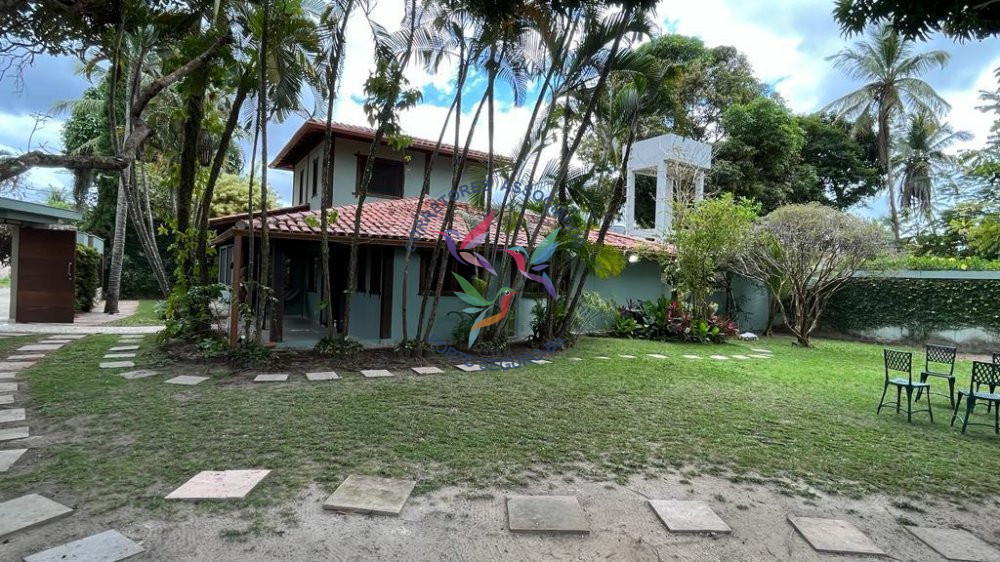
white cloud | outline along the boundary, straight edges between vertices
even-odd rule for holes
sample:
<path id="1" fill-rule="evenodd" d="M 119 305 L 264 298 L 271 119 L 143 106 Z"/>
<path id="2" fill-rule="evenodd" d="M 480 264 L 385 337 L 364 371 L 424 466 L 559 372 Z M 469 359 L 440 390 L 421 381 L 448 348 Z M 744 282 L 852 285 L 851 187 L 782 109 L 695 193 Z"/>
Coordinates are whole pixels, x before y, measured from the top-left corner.
<path id="1" fill-rule="evenodd" d="M 959 90 L 946 90 L 939 92 L 952 106 L 946 120 L 952 125 L 954 129 L 967 131 L 973 134 L 973 140 L 961 143 L 955 143 L 954 150 L 976 149 L 982 147 L 989 135 L 994 120 L 975 108 L 984 104 L 979 98 L 979 91 L 995 91 L 998 85 L 993 69 L 1000 67 L 1000 55 L 985 66 L 973 84 L 966 88 Z"/>

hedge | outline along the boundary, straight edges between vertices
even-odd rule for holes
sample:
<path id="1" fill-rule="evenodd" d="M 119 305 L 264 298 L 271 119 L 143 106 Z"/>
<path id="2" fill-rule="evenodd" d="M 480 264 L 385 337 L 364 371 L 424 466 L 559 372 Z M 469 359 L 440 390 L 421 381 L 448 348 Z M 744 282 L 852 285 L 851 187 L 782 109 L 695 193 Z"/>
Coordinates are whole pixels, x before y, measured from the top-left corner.
<path id="1" fill-rule="evenodd" d="M 883 278 L 860 279 L 845 287 L 831 298 L 824 314 L 824 324 L 840 331 L 876 329 L 886 327 L 898 327 L 907 328 L 916 333 L 965 328 L 980 328 L 992 331 L 1000 331 L 1000 281 L 985 279 L 956 279 L 900 278 Z"/>
<path id="2" fill-rule="evenodd" d="M 101 255 L 96 249 L 85 245 L 77 244 L 76 249 L 75 301 L 75 310 L 79 311 L 88 312 L 92 310 L 97 289 L 100 283 L 99 274 Z"/>

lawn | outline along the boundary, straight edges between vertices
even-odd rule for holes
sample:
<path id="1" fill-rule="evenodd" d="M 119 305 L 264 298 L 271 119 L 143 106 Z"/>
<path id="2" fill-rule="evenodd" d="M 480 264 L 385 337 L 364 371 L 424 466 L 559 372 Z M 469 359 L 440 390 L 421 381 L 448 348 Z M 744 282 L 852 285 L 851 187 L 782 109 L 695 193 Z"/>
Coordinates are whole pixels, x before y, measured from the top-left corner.
<path id="1" fill-rule="evenodd" d="M 153 300 L 140 300 L 136 312 L 129 316 L 107 323 L 111 326 L 159 326 L 163 325 L 163 320 L 158 313 L 158 307 L 161 301 Z"/>
<path id="2" fill-rule="evenodd" d="M 249 376 L 212 372 L 213 380 L 192 388 L 164 385 L 161 377 L 129 381 L 97 368 L 98 358 L 116 339 L 112 336 L 91 336 L 58 352 L 25 373 L 30 385 L 32 429 L 51 436 L 33 470 L 0 479 L 0 492 L 6 495 L 52 486 L 109 507 L 126 504 L 163 505 L 159 498 L 199 470 L 260 467 L 276 470 L 251 501 L 265 503 L 289 498 L 313 481 L 330 490 L 350 472 L 419 479 L 418 493 L 449 484 L 515 486 L 532 478 L 555 474 L 620 480 L 635 474 L 654 475 L 663 471 L 718 474 L 734 479 L 802 481 L 821 489 L 855 496 L 871 492 L 948 497 L 973 496 L 982 490 L 983 475 L 1000 473 L 1000 439 L 988 428 L 973 428 L 965 437 L 948 425 L 950 415 L 943 398 L 937 397 L 934 425 L 921 414 L 911 425 L 893 412 L 874 413 L 882 382 L 880 346 L 819 340 L 816 349 L 794 348 L 787 339 L 709 347 L 608 339 L 587 339 L 564 356 L 608 355 L 614 359 L 573 362 L 558 356 L 552 364 L 499 372 L 466 374 L 453 369 L 444 375 L 369 381 L 352 372 L 337 382 L 307 383 L 299 372 L 294 383 L 266 386 L 247 384 Z M 747 353 L 750 346 L 773 349 L 775 358 L 718 362 L 705 357 L 714 353 Z M 150 341 L 141 353 L 140 366 L 157 360 Z M 174 366 L 163 369 L 201 375 L 206 368 Z M 968 363 L 958 365 L 959 385 L 968 385 Z M 646 353 L 665 353 L 664 361 L 646 357 Z M 684 353 L 701 354 L 700 361 L 681 358 Z M 617 354 L 634 354 L 638 359 L 620 359 Z"/>

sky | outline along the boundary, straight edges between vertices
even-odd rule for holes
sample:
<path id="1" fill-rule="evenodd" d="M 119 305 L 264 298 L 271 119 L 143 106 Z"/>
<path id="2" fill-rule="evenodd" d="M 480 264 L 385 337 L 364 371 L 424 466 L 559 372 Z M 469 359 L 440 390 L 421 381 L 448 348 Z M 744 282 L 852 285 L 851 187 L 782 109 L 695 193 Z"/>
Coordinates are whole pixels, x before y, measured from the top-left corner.
<path id="1" fill-rule="evenodd" d="M 832 0 L 700 0 L 696 2 L 661 2 L 654 17 L 663 32 L 699 36 L 707 46 L 732 45 L 746 54 L 760 79 L 773 87 L 796 113 L 810 113 L 857 87 L 833 68 L 827 57 L 850 45 L 859 37 L 844 37 L 831 16 Z M 9 77 L 0 83 L 0 150 L 20 152 L 30 148 L 58 152 L 61 148 L 61 127 L 66 115 L 53 115 L 38 121 L 35 116 L 50 114 L 56 101 L 78 99 L 89 83 L 76 73 L 77 62 L 70 58 L 40 57 L 25 73 L 21 90 Z M 974 139 L 955 148 L 964 149 L 978 148 L 984 144 L 992 121 L 977 110 L 979 91 L 997 87 L 993 71 L 1000 66 L 1000 39 L 959 43 L 940 35 L 917 47 L 921 50 L 944 49 L 952 55 L 947 69 L 929 72 L 924 78 L 952 105 L 946 120 L 957 129 L 972 132 Z M 421 89 L 423 102 L 400 117 L 405 131 L 414 136 L 436 138 L 453 92 L 453 74 L 447 66 L 434 75 L 414 66 L 406 72 L 412 87 Z M 359 21 L 348 27 L 348 51 L 334 119 L 348 123 L 367 125 L 362 107 L 364 81 L 371 71 L 373 56 L 368 28 Z M 497 109 L 497 150 L 503 154 L 515 148 L 530 115 L 530 106 L 515 107 L 509 95 L 500 93 Z M 62 170 L 32 170 L 23 198 L 43 202 L 53 186 L 71 186 L 71 176 Z M 302 122 L 303 116 L 293 116 L 283 123 L 272 123 L 269 129 L 269 159 L 277 153 Z M 372 16 L 390 30 L 399 28 L 403 0 L 378 0 Z M 272 171 L 268 176 L 281 201 L 289 202 L 292 178 L 288 172 Z M 486 126 L 481 126 L 473 136 L 473 148 L 486 149 Z M 880 215 L 886 206 L 885 200 L 874 200 L 868 204 L 870 214 Z M 462 109 L 465 124 L 474 110 L 470 103 Z M 482 82 L 482 76 L 472 76 L 473 83 Z"/>

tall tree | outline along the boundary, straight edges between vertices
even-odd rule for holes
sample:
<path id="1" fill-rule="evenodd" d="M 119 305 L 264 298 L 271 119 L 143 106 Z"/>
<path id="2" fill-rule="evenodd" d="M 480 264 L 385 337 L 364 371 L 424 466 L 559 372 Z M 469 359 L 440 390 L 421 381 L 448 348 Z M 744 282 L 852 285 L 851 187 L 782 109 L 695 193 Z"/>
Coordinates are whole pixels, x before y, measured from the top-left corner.
<path id="1" fill-rule="evenodd" d="M 878 160 L 878 148 L 875 132 L 863 123 L 853 123 L 829 114 L 796 116 L 797 125 L 804 131 L 805 139 L 801 152 L 802 162 L 814 169 L 817 186 L 809 191 L 821 194 L 823 202 L 841 210 L 847 209 L 876 194 L 880 188 L 880 170 Z"/>
<path id="2" fill-rule="evenodd" d="M 956 142 L 971 140 L 972 135 L 965 131 L 956 131 L 947 123 L 939 123 L 935 117 L 922 111 L 909 116 L 908 125 L 896 144 L 893 163 L 900 175 L 900 201 L 903 208 L 915 208 L 925 214 L 929 214 L 936 195 L 935 183 L 939 184 L 955 171 L 958 165 L 958 160 L 946 151 Z"/>
<path id="3" fill-rule="evenodd" d="M 893 168 L 891 164 L 892 129 L 906 113 L 917 111 L 938 115 L 949 108 L 947 102 L 937 94 L 929 84 L 919 77 L 934 67 L 944 68 L 950 58 L 947 52 L 937 50 L 914 53 L 914 43 L 902 37 L 889 25 L 870 29 L 866 39 L 830 57 L 835 67 L 841 70 L 851 79 L 863 83 L 862 87 L 841 97 L 826 107 L 838 115 L 853 119 L 864 115 L 873 116 L 877 125 L 879 158 L 884 175 L 883 187 L 888 193 L 893 234 L 898 243 L 900 239 L 900 220 L 895 190 Z"/>
<path id="4" fill-rule="evenodd" d="M 908 39 L 926 39 L 930 34 L 940 31 L 959 39 L 982 39 L 1000 34 L 1000 2 L 984 0 L 970 2 L 966 0 L 837 0 L 834 16 L 846 32 L 859 33 L 870 24 L 887 23 Z"/>

